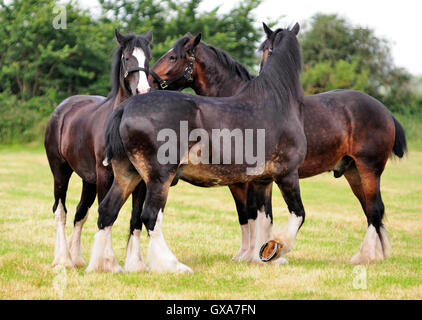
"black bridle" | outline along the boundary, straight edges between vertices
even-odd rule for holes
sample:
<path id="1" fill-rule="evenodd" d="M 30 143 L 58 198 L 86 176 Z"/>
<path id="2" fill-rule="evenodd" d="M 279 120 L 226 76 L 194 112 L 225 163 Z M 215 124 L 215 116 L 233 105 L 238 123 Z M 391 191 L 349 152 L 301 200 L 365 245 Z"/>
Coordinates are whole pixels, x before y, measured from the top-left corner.
<path id="1" fill-rule="evenodd" d="M 124 80 L 132 73 L 141 71 L 145 72 L 148 77 L 149 72 L 150 72 L 148 68 L 141 67 L 139 66 L 134 68 L 128 69 L 127 68 L 125 63 L 125 59 L 123 55 L 122 56 L 121 61 L 122 67 L 124 74 L 123 73 Z M 131 91 L 131 90 L 128 86 L 128 85 L 125 80 L 124 83 L 125 87 L 130 93 Z"/>
<path id="2" fill-rule="evenodd" d="M 194 64 L 196 60 L 195 56 L 195 52 L 193 51 L 191 56 L 189 58 L 189 62 L 187 66 L 182 73 L 179 74 L 173 78 L 166 80 L 164 80 L 160 77 L 152 70 L 150 70 L 150 73 L 155 79 L 158 82 L 161 89 L 164 90 L 170 85 L 175 82 L 183 78 L 184 78 L 189 82 L 193 82 L 193 78 L 192 76 L 193 72 Z"/>

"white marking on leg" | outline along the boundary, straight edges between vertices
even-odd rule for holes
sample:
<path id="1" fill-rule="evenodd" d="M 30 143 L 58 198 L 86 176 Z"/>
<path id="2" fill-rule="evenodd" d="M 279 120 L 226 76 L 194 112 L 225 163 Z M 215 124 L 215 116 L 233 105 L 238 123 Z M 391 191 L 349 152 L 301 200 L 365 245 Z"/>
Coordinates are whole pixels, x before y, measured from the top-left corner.
<path id="1" fill-rule="evenodd" d="M 184 272 L 193 273 L 192 269 L 183 264 L 179 262 L 175 256 L 168 247 L 163 235 L 162 230 L 163 213 L 161 209 L 159 211 L 154 229 L 149 231 L 150 240 L 148 249 L 147 264 L 151 271 L 156 272 L 165 272 L 186 273 Z"/>
<path id="2" fill-rule="evenodd" d="M 134 230 L 132 235 L 130 237 L 127 248 L 127 254 L 125 262 L 125 268 L 124 266 L 125 271 L 130 272 L 138 272 L 147 271 L 147 268 L 143 260 L 140 248 L 140 238 L 141 230 Z"/>
<path id="3" fill-rule="evenodd" d="M 245 225 L 241 225 L 241 246 L 239 250 L 236 254 L 232 259 L 234 261 L 240 261 L 242 257 L 247 251 L 249 248 L 249 223 Z"/>
<path id="4" fill-rule="evenodd" d="M 68 242 L 68 246 L 72 260 L 76 266 L 80 267 L 85 265 L 85 262 L 82 256 L 81 239 L 81 234 L 83 226 L 85 223 L 88 217 L 88 210 L 83 220 L 77 222 L 74 226 L 74 228 Z"/>
<path id="5" fill-rule="evenodd" d="M 256 240 L 256 228 L 257 220 L 251 219 L 248 220 L 249 232 L 249 245 L 248 249 L 244 255 L 240 258 L 240 261 L 244 261 L 249 262 L 253 261 L 254 257 L 255 248 Z"/>
<path id="6" fill-rule="evenodd" d="M 374 226 L 370 225 L 367 230 L 367 232 L 362 245 L 360 252 L 353 257 L 350 262 L 355 265 L 368 264 L 372 262 L 383 260 L 384 257 L 382 244 L 378 234 Z"/>
<path id="7" fill-rule="evenodd" d="M 61 265 L 68 268 L 72 268 L 74 267 L 67 244 L 66 239 L 65 224 L 66 226 L 66 213 L 62 204 L 61 200 L 59 200 L 57 208 L 54 214 L 55 216 L 56 234 L 55 251 L 55 255 L 54 260 L 52 264 L 55 266 L 57 265 Z"/>
<path id="8" fill-rule="evenodd" d="M 149 91 L 150 87 L 148 82 L 146 73 L 142 71 L 139 71 L 139 80 L 137 86 L 138 92 L 142 94 L 146 93 Z M 145 56 L 144 51 L 140 48 L 134 48 L 132 55 L 137 59 L 139 68 L 140 67 L 145 67 Z"/>
<path id="9" fill-rule="evenodd" d="M 303 221 L 303 217 L 298 216 L 292 212 L 289 217 L 287 225 L 283 231 L 274 236 L 275 240 L 279 241 L 282 246 L 280 252 L 280 256 L 284 256 L 286 254 L 291 251 L 292 248 L 299 229 Z M 280 260 L 281 264 L 285 264 L 285 260 Z"/>
<path id="10" fill-rule="evenodd" d="M 388 234 L 384 226 L 383 225 L 380 229 L 383 250 L 384 258 L 386 259 L 390 257 L 391 245 L 390 241 L 389 240 Z"/>
<path id="11" fill-rule="evenodd" d="M 269 241 L 271 237 L 272 227 L 271 219 L 270 217 L 266 215 L 266 213 L 264 209 L 260 210 L 262 211 L 258 211 L 257 218 L 256 231 L 255 246 L 255 256 L 256 260 L 260 261 L 259 256 L 259 252 L 261 248 L 265 243 Z"/>
<path id="12" fill-rule="evenodd" d="M 112 272 L 116 273 L 123 272 L 123 270 L 116 260 L 112 246 L 112 227 L 110 226 L 105 228 L 98 231 L 95 236 L 90 261 L 88 266 L 86 272 Z"/>

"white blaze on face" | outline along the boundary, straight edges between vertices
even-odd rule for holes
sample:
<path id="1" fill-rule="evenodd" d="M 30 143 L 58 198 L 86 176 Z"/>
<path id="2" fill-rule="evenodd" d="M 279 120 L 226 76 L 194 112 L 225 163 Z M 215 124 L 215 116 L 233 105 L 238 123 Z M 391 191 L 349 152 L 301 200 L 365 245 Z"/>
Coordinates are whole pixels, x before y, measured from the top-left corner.
<path id="1" fill-rule="evenodd" d="M 139 78 L 137 86 L 137 89 L 138 93 L 143 94 L 148 92 L 150 88 L 147 78 L 147 74 L 143 71 L 139 71 Z M 145 67 L 145 60 L 146 58 L 144 52 L 141 48 L 134 48 L 132 55 L 137 59 L 139 68 L 140 67 Z"/>

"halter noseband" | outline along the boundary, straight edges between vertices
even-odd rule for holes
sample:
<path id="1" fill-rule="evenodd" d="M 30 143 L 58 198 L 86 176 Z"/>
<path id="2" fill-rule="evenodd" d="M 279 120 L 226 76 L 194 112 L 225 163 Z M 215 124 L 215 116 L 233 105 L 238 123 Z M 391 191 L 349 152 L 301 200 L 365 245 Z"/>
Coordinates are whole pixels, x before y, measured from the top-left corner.
<path id="1" fill-rule="evenodd" d="M 193 51 L 191 57 L 189 57 L 189 62 L 187 66 L 184 71 L 173 78 L 166 80 L 164 80 L 160 77 L 152 70 L 150 70 L 150 73 L 155 79 L 159 84 L 161 89 L 164 90 L 170 85 L 175 82 L 181 79 L 181 78 L 185 78 L 187 82 L 193 82 L 193 78 L 192 76 L 193 72 L 194 64 L 196 60 L 195 55 L 195 51 Z"/>
<path id="2" fill-rule="evenodd" d="M 122 67 L 124 74 L 124 79 L 126 79 L 129 75 L 130 74 L 135 72 L 142 71 L 146 73 L 148 76 L 149 70 L 147 69 L 139 66 L 128 70 L 126 66 L 124 56 L 122 55 L 121 61 Z M 126 82 L 124 80 L 124 84 L 127 90 L 130 92 L 131 90 L 128 86 Z"/>

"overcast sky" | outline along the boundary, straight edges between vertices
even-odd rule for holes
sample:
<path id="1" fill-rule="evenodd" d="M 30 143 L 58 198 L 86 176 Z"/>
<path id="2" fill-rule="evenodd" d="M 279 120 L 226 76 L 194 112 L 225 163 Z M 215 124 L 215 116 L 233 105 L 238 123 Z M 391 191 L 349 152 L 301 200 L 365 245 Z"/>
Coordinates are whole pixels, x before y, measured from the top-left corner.
<path id="1" fill-rule="evenodd" d="M 385 38 L 392 44 L 392 52 L 396 65 L 404 67 L 413 74 L 422 74 L 422 0 L 402 0 L 398 1 L 386 0 L 275 0 L 264 0 L 260 7 L 254 11 L 257 19 L 257 23 L 284 16 L 279 26 L 283 27 L 296 22 L 303 23 L 316 13 L 337 13 L 348 19 L 352 24 L 370 28 L 375 30 L 377 36 Z M 221 5 L 221 13 L 229 10 L 241 0 L 203 0 L 200 9 L 209 10 Z M 84 7 L 93 7 L 92 1 L 86 0 L 79 0 Z"/>

